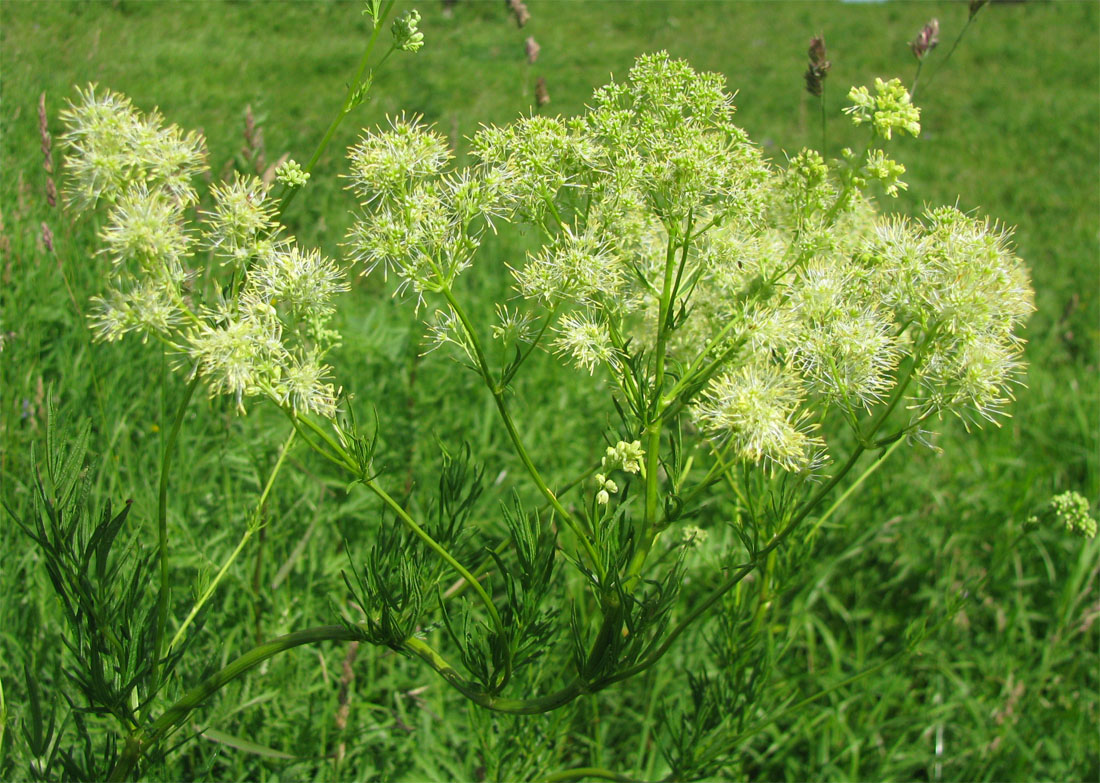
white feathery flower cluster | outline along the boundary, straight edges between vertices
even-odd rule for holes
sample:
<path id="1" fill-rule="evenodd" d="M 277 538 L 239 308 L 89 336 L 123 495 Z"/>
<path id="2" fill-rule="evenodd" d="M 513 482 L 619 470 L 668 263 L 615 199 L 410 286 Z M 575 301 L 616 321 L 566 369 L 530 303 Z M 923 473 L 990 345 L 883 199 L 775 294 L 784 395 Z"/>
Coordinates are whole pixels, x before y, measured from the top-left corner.
<path id="1" fill-rule="evenodd" d="M 178 203 L 161 188 L 149 189 L 145 183 L 139 182 L 126 189 L 114 203 L 109 213 L 107 224 L 98 235 L 104 245 L 99 252 L 109 257 L 117 272 L 125 275 L 129 262 L 135 262 L 144 273 L 177 281 L 182 280 L 184 258 L 190 255 L 194 239 L 185 228 L 184 217 Z"/>
<path id="2" fill-rule="evenodd" d="M 361 264 L 363 275 L 381 268 L 385 274 L 394 273 L 400 278 L 400 290 L 409 289 L 417 294 L 418 306 L 425 292 L 443 290 L 468 266 L 485 230 L 491 228 L 493 219 L 505 214 L 501 199 L 506 178 L 497 172 L 475 177 L 469 171 L 441 175 L 451 155 L 446 139 L 414 118 L 401 117 L 390 121 L 390 129 L 367 134 L 349 150 L 351 187 L 363 208 L 348 233 L 347 244 L 353 259 Z"/>
<path id="3" fill-rule="evenodd" d="M 590 315 L 571 314 L 562 318 L 555 328 L 557 335 L 554 344 L 556 351 L 561 355 L 571 357 L 577 369 L 586 369 L 590 374 L 595 372 L 596 367 L 606 365 L 613 368 L 618 365 L 615 353 L 606 325 L 597 318 Z"/>
<path id="4" fill-rule="evenodd" d="M 893 310 L 897 321 L 910 324 L 910 341 L 922 347 L 922 359 L 915 369 L 920 391 L 909 396 L 910 406 L 925 415 L 949 410 L 968 421 L 995 420 L 1013 398 L 1012 388 L 1023 368 L 1021 357 L 1024 342 L 1017 332 L 1034 308 L 1033 295 L 1025 267 L 1012 251 L 1009 232 L 987 220 L 971 217 L 950 206 L 928 211 L 920 222 L 895 219 L 882 221 L 864 243 L 862 256 L 884 303 Z"/>
<path id="5" fill-rule="evenodd" d="M 263 395 L 299 411 L 334 417 L 337 394 L 322 359 L 340 336 L 325 327 L 333 312 L 332 296 L 348 288 L 342 269 L 317 251 L 300 249 L 291 237 L 284 238 L 265 184 L 251 175 L 211 186 L 212 208 L 201 213 L 204 222 L 197 233 L 188 227 L 187 209 L 199 199 L 190 181 L 206 167 L 202 137 L 165 125 L 159 113 L 142 114 L 123 96 L 91 86 L 64 112 L 69 204 L 80 210 L 105 202 L 109 205 L 106 225 L 100 233 L 101 253 L 112 261 L 107 292 L 93 299 L 90 324 L 98 340 L 115 341 L 132 332 L 155 337 L 186 358 L 185 365 L 204 378 L 211 393 L 231 395 L 243 413 L 245 398 Z M 198 249 L 228 266 L 234 282 L 200 274 L 190 265 Z M 200 288 L 208 276 L 210 290 Z"/>
<path id="6" fill-rule="evenodd" d="M 1028 274 L 1008 249 L 1007 232 L 947 207 L 914 222 L 879 217 L 867 185 L 875 182 L 890 197 L 903 188 L 904 167 L 887 157 L 880 145 L 898 133 L 919 134 L 919 111 L 897 79 L 851 91 L 853 123 L 870 127 L 871 142 L 861 156 L 848 150 L 833 164 L 813 150 L 802 150 L 782 169 L 772 168 L 733 120 L 734 106 L 721 75 L 695 72 L 687 63 L 660 53 L 639 58 L 626 80 L 597 89 L 590 110 L 578 118 L 528 116 L 509 125 L 483 127 L 471 142 L 476 165 L 448 174 L 446 142 L 415 120 L 394 120 L 389 129 L 367 134 L 350 152 L 353 186 L 365 210 L 348 237 L 353 254 L 368 272 L 380 266 L 416 292 L 447 291 L 458 273 L 469 266 L 481 232 L 496 220 L 526 221 L 545 235 L 542 245 L 512 270 L 524 307 L 501 312 L 492 335 L 512 343 L 529 338 L 528 324 L 548 318 L 551 349 L 581 370 L 610 372 L 637 412 L 659 400 L 657 409 L 690 410 L 702 431 L 729 445 L 740 458 L 798 471 L 814 466 L 822 453 L 821 440 L 808 434 L 836 410 L 865 445 L 878 426 L 867 414 L 885 403 L 911 432 L 930 415 L 947 410 L 988 419 L 1001 410 L 1020 371 L 1018 329 L 1032 308 Z M 471 353 L 471 338 L 449 308 L 431 328 L 437 343 L 450 342 Z M 675 363 L 677 380 L 669 381 L 665 360 Z M 679 374 L 703 373 L 687 382 Z"/>
<path id="7" fill-rule="evenodd" d="M 268 189 L 258 177 L 235 174 L 232 182 L 212 185 L 211 194 L 215 200 L 213 209 L 202 214 L 205 219 L 203 246 L 212 251 L 226 262 L 243 267 L 251 260 L 250 254 L 260 242 L 276 231 L 275 209 L 268 199 Z"/>
<path id="8" fill-rule="evenodd" d="M 614 301 L 626 282 L 623 268 L 611 254 L 609 245 L 591 232 L 576 236 L 567 225 L 555 243 L 545 245 L 539 254 L 531 254 L 526 265 L 514 273 L 520 293 L 531 299 L 538 299 L 547 304 L 566 298 L 583 305 Z"/>
<path id="9" fill-rule="evenodd" d="M 419 116 L 408 117 L 390 118 L 390 128 L 383 132 L 368 134 L 349 150 L 350 174 L 353 189 L 362 202 L 370 203 L 377 199 L 400 197 L 408 193 L 416 182 L 440 174 L 452 155 L 444 137 L 421 124 Z"/>
<path id="10" fill-rule="evenodd" d="M 192 178 L 205 168 L 205 142 L 202 136 L 193 132 L 185 134 L 175 125 L 164 126 L 162 117 L 155 111 L 144 116 L 134 108 L 129 98 L 91 84 L 78 92 L 78 102 L 72 102 L 60 115 L 68 130 L 60 139 L 69 149 L 66 160 L 68 183 L 65 192 L 69 205 L 81 212 L 94 208 L 100 200 L 114 203 L 130 188 L 139 184 L 150 190 L 161 189 L 180 205 L 194 204 L 198 195 L 191 183 Z"/>
<path id="11" fill-rule="evenodd" d="M 801 383 L 793 372 L 772 364 L 750 364 L 722 373 L 708 384 L 694 410 L 696 420 L 703 431 L 729 443 L 740 458 L 753 462 L 765 461 L 786 470 L 800 470 L 814 466 L 822 443 L 808 433 L 804 413 L 800 412 L 803 395 Z"/>
<path id="12" fill-rule="evenodd" d="M 510 308 L 506 305 L 497 303 L 496 308 L 497 322 L 490 326 L 494 338 L 508 345 L 531 341 L 532 335 L 532 326 L 534 319 L 532 315 L 517 308 Z"/>

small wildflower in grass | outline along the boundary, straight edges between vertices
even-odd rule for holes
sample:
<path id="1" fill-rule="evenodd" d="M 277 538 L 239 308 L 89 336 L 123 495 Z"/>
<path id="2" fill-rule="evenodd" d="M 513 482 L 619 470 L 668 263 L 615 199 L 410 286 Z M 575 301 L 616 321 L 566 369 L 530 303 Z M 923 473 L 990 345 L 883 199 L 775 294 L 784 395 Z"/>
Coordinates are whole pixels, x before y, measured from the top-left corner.
<path id="1" fill-rule="evenodd" d="M 681 539 L 682 546 L 693 548 L 702 546 L 706 541 L 709 535 L 707 531 L 695 525 L 686 525 L 683 529 Z"/>
<path id="2" fill-rule="evenodd" d="M 1039 512 L 1028 519 L 1028 525 L 1033 527 L 1043 523 L 1052 523 L 1079 537 L 1094 538 L 1097 534 L 1097 522 L 1090 514 L 1090 505 L 1087 499 L 1075 491 L 1068 491 L 1053 497 Z"/>

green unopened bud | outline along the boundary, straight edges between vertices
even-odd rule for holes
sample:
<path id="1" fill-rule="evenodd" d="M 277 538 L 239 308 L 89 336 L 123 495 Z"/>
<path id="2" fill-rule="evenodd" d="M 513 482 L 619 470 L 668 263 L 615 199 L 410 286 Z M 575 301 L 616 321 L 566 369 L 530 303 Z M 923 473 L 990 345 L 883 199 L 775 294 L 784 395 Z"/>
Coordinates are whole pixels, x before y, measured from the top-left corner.
<path id="1" fill-rule="evenodd" d="M 279 165 L 276 169 L 275 173 L 277 181 L 289 187 L 300 187 L 304 186 L 310 177 L 309 173 L 304 171 L 298 163 L 292 159 L 290 159 Z"/>
<path id="2" fill-rule="evenodd" d="M 392 28 L 395 47 L 404 51 L 414 52 L 423 46 L 424 35 L 416 28 L 421 18 L 418 11 L 410 10 L 394 21 Z"/>

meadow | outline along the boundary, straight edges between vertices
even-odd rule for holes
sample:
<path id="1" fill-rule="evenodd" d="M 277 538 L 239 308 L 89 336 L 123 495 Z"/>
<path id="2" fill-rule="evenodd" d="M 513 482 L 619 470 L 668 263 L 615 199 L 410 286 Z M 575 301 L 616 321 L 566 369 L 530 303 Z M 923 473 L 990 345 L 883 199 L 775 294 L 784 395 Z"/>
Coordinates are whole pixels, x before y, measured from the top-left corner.
<path id="1" fill-rule="evenodd" d="M 504 2 L 419 3 L 424 49 L 386 64 L 366 101 L 340 128 L 283 220 L 299 239 L 339 259 L 350 223 L 345 151 L 362 133 L 403 112 L 424 115 L 464 161 L 477 128 L 533 113 L 575 115 L 591 103 L 593 89 L 627 72 L 639 54 L 661 50 L 726 76 L 741 126 L 773 162 L 822 143 L 820 107 L 802 83 L 810 37 L 824 34 L 832 67 L 825 82 L 826 156 L 835 158 L 857 135 L 841 114 L 849 87 L 895 76 L 911 84 L 917 66 L 908 44 L 931 17 L 940 19 L 940 44 L 923 65 L 915 100 L 922 110 L 922 134 L 894 145 L 910 187 L 884 207 L 916 216 L 929 204 L 980 210 L 1014 228 L 1015 251 L 1030 268 L 1036 308 L 1025 329 L 1027 374 L 1003 424 L 973 431 L 951 416 L 935 423 L 932 447 L 905 444 L 830 516 L 770 603 L 764 630 L 769 676 L 759 686 L 737 732 L 692 739 L 691 687 L 709 653 L 706 632 L 688 633 L 655 668 L 543 716 L 505 716 L 471 705 L 419 662 L 367 644 L 300 646 L 231 683 L 192 714 L 174 749 L 144 770 L 147 779 L 350 780 L 667 779 L 678 744 L 719 748 L 706 776 L 723 780 L 1097 780 L 1100 772 L 1100 543 L 1044 528 L 1014 539 L 1026 519 L 1056 493 L 1072 490 L 1100 502 L 1100 6 L 1091 2 L 992 3 L 980 11 L 947 61 L 947 53 L 967 20 L 967 3 L 681 2 L 528 1 L 531 18 L 521 30 Z M 89 423 L 93 506 L 133 500 L 129 518 L 138 548 L 155 546 L 161 447 L 186 384 L 159 348 L 136 340 L 96 344 L 86 326 L 89 298 L 103 290 L 96 217 L 76 218 L 47 202 L 38 106 L 42 94 L 51 133 L 76 87 L 95 82 L 206 136 L 214 178 L 265 171 L 285 155 L 306 161 L 338 108 L 370 30 L 357 2 L 30 2 L 7 0 L 0 12 L 0 492 L 15 516 L 30 514 L 35 455 L 44 454 L 49 395 L 70 433 Z M 262 527 L 220 585 L 170 686 L 184 690 L 264 639 L 331 622 L 346 610 L 347 551 L 367 551 L 376 542 L 381 506 L 306 449 L 291 450 Z M 438 483 L 440 444 L 467 443 L 488 476 L 484 507 L 506 500 L 522 467 L 493 421 L 493 398 L 446 350 L 425 353 L 425 326 L 379 275 L 356 280 L 335 314 L 341 382 L 378 413 L 380 469 L 406 496 Z M 257 405 L 242 417 L 228 400 L 199 394 L 188 408 L 171 475 L 167 521 L 172 543 L 173 617 L 181 617 L 238 543 L 288 428 L 280 411 Z M 62 616 L 39 550 L 6 515 L 0 535 L 0 780 L 36 778 L 32 741 L 40 708 L 78 757 L 76 717 L 64 718 L 72 662 L 59 636 Z M 600 377 L 579 372 L 569 387 L 556 382 L 554 355 L 535 352 L 514 395 L 529 447 L 552 484 L 565 485 L 603 452 L 595 431 L 610 417 Z M 534 241 L 522 230 L 501 230 L 482 245 L 494 264 L 461 282 L 479 318 L 510 295 L 510 272 Z M 534 64 L 524 54 L 528 35 L 541 47 Z M 906 646 L 915 623 L 923 623 L 919 645 Z M 540 76 L 551 100 L 535 106 Z"/>

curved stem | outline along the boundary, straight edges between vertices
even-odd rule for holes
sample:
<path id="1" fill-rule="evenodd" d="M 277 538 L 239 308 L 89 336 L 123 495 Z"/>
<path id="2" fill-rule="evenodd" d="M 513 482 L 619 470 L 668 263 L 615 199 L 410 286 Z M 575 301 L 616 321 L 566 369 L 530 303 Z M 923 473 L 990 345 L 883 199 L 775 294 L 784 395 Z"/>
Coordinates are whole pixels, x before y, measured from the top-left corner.
<path id="1" fill-rule="evenodd" d="M 158 494 L 158 547 L 160 582 L 157 603 L 155 642 L 156 665 L 159 679 L 162 654 L 164 649 L 163 640 L 168 611 L 168 573 L 167 510 L 168 480 L 174 449 L 182 424 L 183 416 L 200 381 L 198 371 L 186 388 L 183 398 L 178 407 L 170 430 L 165 441 L 162 457 Z"/>
<path id="2" fill-rule="evenodd" d="M 538 714 L 551 711 L 567 704 L 585 691 L 578 679 L 561 689 L 545 696 L 531 699 L 516 699 L 502 697 L 487 693 L 470 683 L 427 643 L 415 637 L 411 637 L 403 643 L 407 650 L 423 660 L 454 688 L 476 704 L 491 710 L 513 714 Z"/>
<path id="3" fill-rule="evenodd" d="M 126 780 L 135 769 L 144 753 L 162 740 L 186 720 L 189 714 L 228 683 L 277 654 L 298 646 L 326 641 L 355 641 L 361 639 L 361 633 L 342 625 L 332 625 L 308 629 L 283 636 L 260 645 L 245 653 L 189 691 L 163 713 L 159 719 L 147 730 L 140 730 L 126 740 L 123 750 L 108 779 L 112 781 Z"/>
<path id="4" fill-rule="evenodd" d="M 256 504 L 246 530 L 238 544 L 191 610 L 167 646 L 167 652 L 171 652 L 182 637 L 187 628 L 210 598 L 253 534 L 260 529 L 260 516 L 274 483 L 294 440 L 297 430 L 292 429 L 282 447 L 281 451 Z"/>

